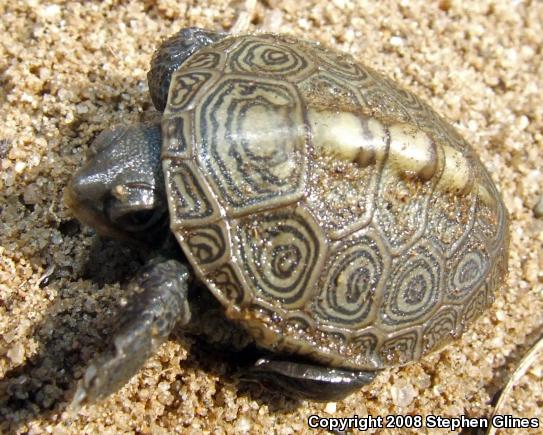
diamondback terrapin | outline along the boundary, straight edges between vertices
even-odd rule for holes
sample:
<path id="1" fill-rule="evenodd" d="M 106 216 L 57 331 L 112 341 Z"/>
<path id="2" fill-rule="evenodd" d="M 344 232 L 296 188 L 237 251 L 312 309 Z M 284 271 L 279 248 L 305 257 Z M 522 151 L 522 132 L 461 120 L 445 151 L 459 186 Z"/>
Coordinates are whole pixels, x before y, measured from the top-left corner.
<path id="1" fill-rule="evenodd" d="M 152 102 L 162 114 L 161 121 L 111 129 L 101 134 L 91 147 L 94 155 L 68 186 L 66 198 L 75 215 L 103 235 L 144 241 L 168 214 L 170 229 L 187 257 L 154 261 L 134 280 L 142 290 L 131 303 L 111 351 L 99 356 L 89 368 L 74 399 L 78 402 L 104 396 L 124 383 L 173 329 L 189 323 L 191 307 L 186 295 L 191 276 L 205 284 L 222 305 L 229 320 L 243 327 L 270 356 L 258 360 L 250 373 L 297 395 L 325 400 L 339 398 L 370 381 L 379 370 L 412 362 L 455 338 L 493 301 L 493 292 L 507 273 L 508 213 L 487 171 L 466 141 L 422 100 L 350 57 L 305 41 L 275 34 L 227 35 L 189 27 L 165 41 L 154 56 L 148 78 Z"/>

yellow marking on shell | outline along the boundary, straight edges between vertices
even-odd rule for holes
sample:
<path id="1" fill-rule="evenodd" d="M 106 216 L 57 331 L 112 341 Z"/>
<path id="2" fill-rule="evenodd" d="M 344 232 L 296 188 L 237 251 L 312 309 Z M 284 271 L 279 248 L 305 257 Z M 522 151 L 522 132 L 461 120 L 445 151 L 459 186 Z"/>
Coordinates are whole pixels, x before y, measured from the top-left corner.
<path id="1" fill-rule="evenodd" d="M 477 194 L 478 196 L 485 205 L 489 207 L 494 207 L 496 206 L 496 202 L 494 198 L 490 192 L 483 185 L 479 184 L 477 184 Z"/>
<path id="2" fill-rule="evenodd" d="M 313 143 L 316 151 L 345 161 L 356 162 L 360 167 L 365 167 L 383 158 L 387 147 L 387 127 L 390 137 L 390 142 L 386 167 L 397 173 L 418 178 L 423 181 L 428 181 L 437 174 L 439 168 L 437 146 L 443 148 L 444 163 L 443 171 L 437 184 L 437 190 L 461 194 L 468 194 L 476 188 L 479 196 L 486 203 L 491 203 L 491 194 L 481 185 L 474 186 L 474 175 L 470 162 L 461 152 L 447 145 L 437 144 L 421 129 L 405 123 L 396 123 L 386 127 L 376 119 L 349 112 L 327 111 L 320 111 L 310 108 L 308 112 L 309 121 L 313 135 Z"/>
<path id="3" fill-rule="evenodd" d="M 321 111 L 312 109 L 308 110 L 309 120 L 313 134 L 313 143 L 316 149 L 327 155 L 331 155 L 343 160 L 356 162 L 363 167 L 367 166 L 384 157 L 386 149 L 386 130 L 380 122 L 373 118 L 362 118 L 355 114 L 347 112 Z"/>
<path id="4" fill-rule="evenodd" d="M 260 106 L 254 106 L 249 108 L 245 114 L 240 130 L 243 134 L 235 139 L 245 141 L 247 149 L 254 155 L 263 159 L 271 158 L 279 152 L 278 144 L 288 144 L 294 141 L 298 142 L 303 140 L 304 136 L 304 132 L 302 128 L 298 129 L 300 131 L 294 131 L 288 122 L 290 113 L 289 108 L 282 106 L 278 106 L 273 110 Z M 291 173 L 295 170 L 296 160 L 287 158 L 283 163 L 272 168 L 270 168 L 270 172 L 275 176 L 281 179 L 287 179 Z M 270 130 L 270 125 L 275 126 Z"/>
<path id="5" fill-rule="evenodd" d="M 444 145 L 443 148 L 445 159 L 445 163 L 442 175 L 437 185 L 437 189 L 445 191 L 461 193 L 466 194 L 472 191 L 473 187 L 473 179 L 472 170 L 469 163 L 463 154 L 449 146 Z"/>
<path id="6" fill-rule="evenodd" d="M 424 181 L 431 179 L 435 174 L 437 166 L 437 160 L 435 146 L 433 142 L 427 134 L 421 130 L 417 128 L 404 123 L 397 123 L 389 127 L 390 137 L 390 143 L 388 165 L 394 169 L 407 175 L 413 175 Z"/>

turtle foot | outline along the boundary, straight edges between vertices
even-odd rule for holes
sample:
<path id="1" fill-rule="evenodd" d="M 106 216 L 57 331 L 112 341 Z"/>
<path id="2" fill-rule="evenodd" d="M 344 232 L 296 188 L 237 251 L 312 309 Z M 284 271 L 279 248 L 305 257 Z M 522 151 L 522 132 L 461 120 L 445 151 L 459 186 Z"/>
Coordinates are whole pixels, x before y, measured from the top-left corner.
<path id="1" fill-rule="evenodd" d="M 326 367 L 318 365 L 284 360 L 265 358 L 261 358 L 240 378 L 250 381 L 255 381 L 265 386 L 283 391 L 287 394 L 302 399 L 307 399 L 317 401 L 333 401 L 340 400 L 369 383 L 376 377 L 377 372 L 371 371 L 359 371 Z"/>
<path id="2" fill-rule="evenodd" d="M 187 267 L 173 259 L 159 263 L 155 262 L 147 266 L 130 285 L 136 285 L 139 291 L 129 303 L 121 316 L 120 327 L 114 335 L 110 348 L 100 354 L 91 362 L 79 384 L 69 408 L 73 412 L 78 410 L 82 405 L 100 400 L 117 391 L 136 373 L 144 363 L 168 337 L 176 324 L 186 325 L 190 319 L 190 311 L 187 299 L 188 284 L 190 276 Z"/>

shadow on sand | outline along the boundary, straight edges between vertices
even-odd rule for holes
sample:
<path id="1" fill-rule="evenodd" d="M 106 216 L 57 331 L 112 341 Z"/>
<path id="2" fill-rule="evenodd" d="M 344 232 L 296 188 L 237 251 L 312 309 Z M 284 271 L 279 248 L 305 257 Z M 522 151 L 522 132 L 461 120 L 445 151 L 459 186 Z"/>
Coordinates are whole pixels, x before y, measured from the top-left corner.
<path id="1" fill-rule="evenodd" d="M 59 415 L 65 411 L 73 396 L 78 381 L 92 357 L 105 348 L 116 324 L 121 298 L 126 296 L 123 287 L 142 265 L 144 260 L 136 251 L 118 242 L 101 240 L 96 236 L 80 280 L 75 282 L 50 275 L 47 285 L 57 287 L 58 297 L 34 329 L 33 337 L 38 346 L 35 355 L 20 366 L 8 371 L 0 383 L 0 432 L 9 433 L 27 430 L 27 424 L 38 418 L 57 420 Z M 187 338 L 180 334 L 178 340 L 188 347 L 189 357 L 181 365 L 188 370 L 203 370 L 220 379 L 221 383 L 235 385 L 240 395 L 248 395 L 259 403 L 268 405 L 275 413 L 290 413 L 298 407 L 299 402 L 275 392 L 270 392 L 257 385 L 238 382 L 239 368 L 255 360 L 259 352 L 251 347 L 241 352 L 235 352 L 210 344 L 201 338 L 191 336 Z M 167 412 L 176 413 L 175 407 L 168 407 Z M 121 285 L 105 285 L 115 283 Z"/>

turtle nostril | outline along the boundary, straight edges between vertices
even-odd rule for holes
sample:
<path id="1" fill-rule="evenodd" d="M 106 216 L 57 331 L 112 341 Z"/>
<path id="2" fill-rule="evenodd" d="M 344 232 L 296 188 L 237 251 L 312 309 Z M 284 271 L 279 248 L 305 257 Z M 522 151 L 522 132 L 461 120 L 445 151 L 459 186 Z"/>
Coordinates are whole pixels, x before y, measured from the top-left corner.
<path id="1" fill-rule="evenodd" d="M 92 203 L 94 207 L 100 209 L 102 199 L 107 191 L 107 187 L 104 178 L 100 172 L 96 170 L 93 170 L 92 166 L 87 164 L 82 168 L 78 170 L 68 185 L 68 189 L 70 189 L 74 197 L 80 202 L 87 202 Z"/>
<path id="2" fill-rule="evenodd" d="M 73 210 L 77 214 L 78 210 L 82 208 L 86 209 L 90 207 L 97 209 L 100 209 L 98 202 L 102 194 L 103 188 L 101 192 L 99 187 L 86 172 L 80 169 L 74 176 L 66 188 L 64 195 L 65 201 L 69 208 Z"/>

